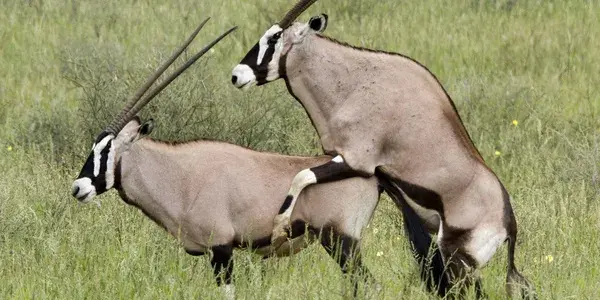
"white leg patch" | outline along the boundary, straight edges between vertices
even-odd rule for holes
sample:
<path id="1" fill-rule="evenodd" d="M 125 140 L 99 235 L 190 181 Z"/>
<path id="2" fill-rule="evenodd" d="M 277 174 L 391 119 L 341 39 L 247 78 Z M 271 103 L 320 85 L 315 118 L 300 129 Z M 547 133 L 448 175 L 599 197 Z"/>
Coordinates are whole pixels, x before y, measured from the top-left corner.
<path id="1" fill-rule="evenodd" d="M 294 178 L 291 186 L 289 192 L 288 190 L 288 195 L 292 195 L 293 199 L 289 207 L 285 211 L 285 212 L 281 214 L 290 217 L 298 197 L 302 190 L 307 186 L 316 183 L 317 181 L 315 174 L 309 169 L 304 169 L 297 174 Z"/>
<path id="2" fill-rule="evenodd" d="M 478 264 L 478 267 L 482 267 L 489 261 L 496 251 L 499 246 L 507 239 L 507 233 L 504 228 L 490 227 L 482 227 L 472 231 L 471 238 L 467 244 L 466 247 L 467 252 L 474 257 Z"/>

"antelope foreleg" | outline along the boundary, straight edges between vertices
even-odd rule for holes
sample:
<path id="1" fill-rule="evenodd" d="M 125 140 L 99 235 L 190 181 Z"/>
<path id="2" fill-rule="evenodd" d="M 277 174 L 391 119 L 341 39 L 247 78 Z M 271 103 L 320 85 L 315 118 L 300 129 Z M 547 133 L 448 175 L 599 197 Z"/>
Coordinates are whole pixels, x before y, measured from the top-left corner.
<path id="1" fill-rule="evenodd" d="M 211 249 L 212 253 L 211 264 L 218 287 L 219 286 L 223 288 L 226 298 L 231 300 L 235 299 L 235 289 L 232 283 L 233 262 L 232 258 L 233 252 L 233 247 L 230 245 L 221 245 L 217 246 L 213 246 Z"/>
<path id="2" fill-rule="evenodd" d="M 322 165 L 300 171 L 294 178 L 285 200 L 277 215 L 274 219 L 274 224 L 273 233 L 271 239 L 272 245 L 276 248 L 280 246 L 286 239 L 288 235 L 288 231 L 290 224 L 290 219 L 298 197 L 303 189 L 308 186 L 314 184 L 336 181 L 352 177 L 361 176 L 362 173 L 355 171 L 347 165 L 342 156 L 338 155 L 328 162 Z"/>

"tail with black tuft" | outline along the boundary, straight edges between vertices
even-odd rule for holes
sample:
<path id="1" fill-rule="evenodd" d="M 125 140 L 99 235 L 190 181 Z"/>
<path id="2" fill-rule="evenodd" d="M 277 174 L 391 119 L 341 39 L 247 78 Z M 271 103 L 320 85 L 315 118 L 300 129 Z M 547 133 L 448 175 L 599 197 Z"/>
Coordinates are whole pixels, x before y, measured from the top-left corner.
<path id="1" fill-rule="evenodd" d="M 506 291 L 510 299 L 526 299 L 537 300 L 537 295 L 533 286 L 524 276 L 519 273 L 515 265 L 515 251 L 517 235 L 517 229 L 516 220 L 511 207 L 510 210 L 508 232 L 508 261 L 507 268 Z"/>
<path id="2" fill-rule="evenodd" d="M 443 298 L 450 288 L 450 283 L 444 271 L 445 269 L 440 250 L 436 246 L 435 250 L 431 254 L 432 239 L 430 235 L 419 216 L 416 213 L 408 204 L 399 189 L 387 175 L 377 170 L 376 175 L 387 194 L 391 197 L 394 202 L 402 211 L 404 222 L 404 227 L 414 250 L 414 255 L 421 269 L 421 278 L 426 284 L 427 289 L 431 292 L 435 292 Z"/>

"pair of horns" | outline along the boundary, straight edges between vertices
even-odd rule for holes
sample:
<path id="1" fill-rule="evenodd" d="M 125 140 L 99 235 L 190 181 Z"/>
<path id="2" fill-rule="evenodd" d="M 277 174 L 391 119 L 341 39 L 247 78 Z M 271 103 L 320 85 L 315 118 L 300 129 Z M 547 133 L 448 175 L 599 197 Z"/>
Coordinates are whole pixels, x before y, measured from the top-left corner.
<path id="1" fill-rule="evenodd" d="M 147 104 L 168 85 L 201 57 L 209 50 L 227 35 L 237 29 L 236 25 L 222 34 L 197 53 L 168 77 L 152 90 L 142 99 L 142 97 L 162 74 L 181 54 L 190 44 L 210 18 L 206 18 L 189 37 L 182 46 L 177 49 L 166 62 L 161 65 L 155 72 L 146 79 L 146 81 L 127 102 L 124 108 L 109 126 L 104 131 L 115 135 Z"/>
<path id="2" fill-rule="evenodd" d="M 300 0 L 292 8 L 283 18 L 278 24 L 282 29 L 288 28 L 297 17 L 309 7 L 314 3 L 317 1 L 315 0 Z"/>

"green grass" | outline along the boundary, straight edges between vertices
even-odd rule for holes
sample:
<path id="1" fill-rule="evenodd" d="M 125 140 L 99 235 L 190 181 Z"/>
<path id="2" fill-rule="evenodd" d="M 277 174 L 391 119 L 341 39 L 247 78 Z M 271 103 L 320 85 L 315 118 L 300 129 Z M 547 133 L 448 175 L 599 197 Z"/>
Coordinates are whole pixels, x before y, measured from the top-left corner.
<path id="1" fill-rule="evenodd" d="M 101 299 L 222 298 L 212 279 L 207 259 L 189 257 L 170 236 L 137 211 L 121 202 L 114 191 L 101 196 L 102 206 L 80 206 L 69 196 L 70 186 L 89 151 L 93 138 L 122 104 L 122 100 L 204 17 L 213 16 L 194 44 L 195 50 L 231 25 L 241 26 L 144 110 L 142 116 L 156 119 L 155 138 L 178 140 L 209 138 L 245 145 L 255 149 L 306 155 L 319 154 L 320 145 L 305 113 L 288 94 L 282 81 L 246 92 L 237 91 L 229 82 L 231 70 L 265 30 L 290 6 L 291 1 L 151 1 L 85 1 L 31 0 L 27 1 L 0 1 L 0 267 L 0 298 Z M 600 83 L 600 5 L 599 1 L 467 0 L 449 2 L 384 0 L 344 1 L 321 0 L 300 19 L 322 12 L 330 15 L 327 34 L 355 45 L 404 53 L 427 65 L 438 77 L 453 98 L 469 132 L 491 168 L 498 174 L 512 195 L 520 231 L 517 253 L 517 265 L 536 287 L 541 299 L 595 299 L 600 286 L 600 248 L 597 241 L 600 230 Z M 340 298 L 342 278 L 336 265 L 319 247 L 313 246 L 295 257 L 263 261 L 247 252 L 236 252 L 235 282 L 240 299 Z M 399 213 L 385 197 L 364 237 L 364 261 L 384 287 L 381 299 L 430 299 L 418 279 L 416 268 L 398 223 Z M 485 289 L 491 299 L 504 299 L 506 247 L 502 247 L 483 272 Z"/>

